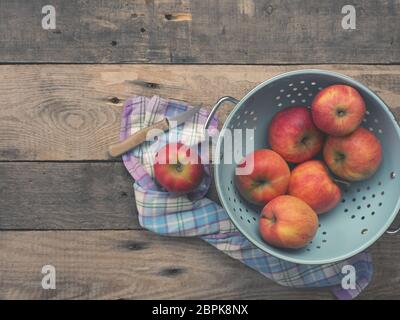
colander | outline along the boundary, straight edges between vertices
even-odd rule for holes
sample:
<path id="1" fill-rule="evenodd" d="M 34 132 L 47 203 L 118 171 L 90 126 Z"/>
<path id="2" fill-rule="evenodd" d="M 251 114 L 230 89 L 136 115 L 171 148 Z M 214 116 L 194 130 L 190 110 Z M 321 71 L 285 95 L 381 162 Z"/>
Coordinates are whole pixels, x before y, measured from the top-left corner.
<path id="1" fill-rule="evenodd" d="M 400 129 L 393 115 L 383 101 L 374 93 L 365 86 L 347 76 L 325 70 L 300 70 L 279 75 L 258 85 L 239 101 L 231 97 L 222 97 L 213 108 L 206 123 L 207 127 L 218 108 L 225 102 L 232 102 L 235 106 L 220 131 L 238 129 L 254 129 L 254 136 L 243 135 L 240 142 L 225 141 L 225 135 L 220 134 L 217 140 L 215 149 L 214 160 L 214 175 L 216 187 L 219 197 L 231 220 L 243 235 L 257 247 L 281 259 L 302 264 L 319 264 L 330 263 L 348 258 L 364 250 L 376 241 L 385 231 L 390 234 L 398 233 L 400 229 L 388 230 L 400 208 L 400 178 L 398 172 L 400 157 Z M 248 203 L 239 194 L 234 184 L 235 160 L 231 164 L 223 162 L 225 154 L 235 153 L 239 159 L 253 149 L 240 148 L 247 142 L 254 142 L 254 149 L 269 148 L 266 129 L 275 113 L 291 106 L 297 105 L 310 106 L 313 98 L 321 89 L 334 84 L 346 84 L 356 88 L 363 97 L 367 107 L 366 115 L 361 125 L 375 134 L 382 144 L 383 152 L 383 160 L 379 169 L 368 181 L 352 182 L 349 186 L 341 185 L 342 197 L 340 204 L 333 210 L 319 216 L 319 227 L 315 237 L 305 248 L 294 250 L 287 250 L 273 247 L 264 242 L 260 236 L 258 226 L 261 208 Z"/>

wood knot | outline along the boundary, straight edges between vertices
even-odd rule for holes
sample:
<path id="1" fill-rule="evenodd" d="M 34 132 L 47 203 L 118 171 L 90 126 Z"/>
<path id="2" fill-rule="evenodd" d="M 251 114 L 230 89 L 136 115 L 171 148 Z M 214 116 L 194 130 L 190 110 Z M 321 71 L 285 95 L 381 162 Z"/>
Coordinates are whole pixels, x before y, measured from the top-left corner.
<path id="1" fill-rule="evenodd" d="M 143 250 L 147 248 L 148 248 L 148 244 L 144 242 L 127 241 L 127 242 L 122 245 L 122 247 L 126 248 L 131 251 L 138 251 Z"/>
<path id="2" fill-rule="evenodd" d="M 109 99 L 111 103 L 116 104 L 118 104 L 120 101 L 120 99 L 116 97 L 113 97 Z"/>
<path id="3" fill-rule="evenodd" d="M 176 267 L 177 268 L 166 268 L 162 269 L 159 273 L 159 275 L 167 277 L 176 277 L 184 273 L 185 273 L 185 269 Z"/>

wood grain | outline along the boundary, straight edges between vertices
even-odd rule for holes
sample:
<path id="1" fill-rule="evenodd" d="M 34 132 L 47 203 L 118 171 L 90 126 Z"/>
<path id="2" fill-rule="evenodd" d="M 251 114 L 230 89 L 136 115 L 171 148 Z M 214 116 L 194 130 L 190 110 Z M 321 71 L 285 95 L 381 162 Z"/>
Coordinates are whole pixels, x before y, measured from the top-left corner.
<path id="1" fill-rule="evenodd" d="M 108 145 L 118 141 L 121 112 L 123 100 L 132 95 L 159 95 L 166 98 L 188 101 L 193 105 L 200 105 L 208 109 L 223 95 L 229 95 L 240 98 L 259 83 L 279 73 L 306 68 L 308 66 L 245 66 L 215 65 L 211 66 L 187 65 L 0 65 L 0 153 L 0 161 L 29 160 L 110 160 L 107 150 Z M 400 99 L 400 66 L 369 66 L 353 65 L 349 66 L 317 65 L 308 67 L 334 70 L 348 75 L 364 83 L 380 95 L 396 114 L 400 115 L 399 103 Z M 220 120 L 224 121 L 231 108 L 229 104 L 219 111 Z"/>
<path id="2" fill-rule="evenodd" d="M 16 163 L 0 163 L 0 230 L 15 229 L 46 229 L 122 229 L 139 228 L 137 214 L 132 185 L 133 181 L 121 163 L 58 163 L 38 162 Z"/>
<path id="3" fill-rule="evenodd" d="M 320 299 L 328 299 L 334 297 L 325 289 L 289 289 L 278 285 L 198 239 L 192 238 L 185 239 L 161 237 L 145 231 L 50 231 L 22 232 L 12 231 L 0 233 L 0 299 L 125 299 Z M 375 265 L 375 272 L 372 284 L 360 295 L 361 299 L 400 299 L 400 266 L 393 261 L 400 253 L 399 238 L 385 236 L 372 249 Z M 41 268 L 48 263 L 56 267 L 57 290 L 42 290 L 41 285 Z"/>
<path id="4" fill-rule="evenodd" d="M 308 0 L 304 1 L 274 0 L 207 1 L 199 0 L 148 0 L 132 1 L 122 0 L 110 1 L 92 0 L 50 1 L 56 10 L 56 30 L 43 30 L 41 22 L 43 15 L 41 11 L 47 1 L 3 0 L 0 6 L 0 43 L 0 62 L 7 63 L 36 62 L 107 63 L 198 63 L 273 64 L 358 63 L 400 63 L 400 57 L 400 4 L 399 0 L 372 1 L 360 0 L 355 4 L 357 16 L 356 30 L 344 30 L 340 24 L 344 15 L 340 11 L 349 1 L 332 1 Z"/>

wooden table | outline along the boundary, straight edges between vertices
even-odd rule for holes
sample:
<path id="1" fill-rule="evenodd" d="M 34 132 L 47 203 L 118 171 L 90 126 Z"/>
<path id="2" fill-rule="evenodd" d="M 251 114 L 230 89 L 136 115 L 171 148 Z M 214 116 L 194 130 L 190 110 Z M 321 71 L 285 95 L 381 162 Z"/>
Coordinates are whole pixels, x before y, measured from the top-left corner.
<path id="1" fill-rule="evenodd" d="M 119 159 L 110 159 L 106 151 L 109 144 L 117 141 L 123 100 L 132 95 L 158 95 L 209 108 L 223 94 L 239 98 L 260 82 L 282 72 L 306 68 L 321 68 L 341 72 L 366 84 L 381 96 L 396 114 L 400 116 L 400 0 L 377 1 L 359 0 L 355 3 L 357 14 L 357 30 L 343 30 L 341 8 L 348 1 L 252 1 L 154 0 L 136 1 L 60 1 L 1 0 L 0 8 L 0 298 L 60 299 L 65 298 L 124 298 L 277 299 L 332 299 L 328 290 L 299 290 L 280 287 L 198 239 L 182 239 L 162 237 L 143 230 L 138 224 L 131 179 Z M 400 237 L 383 236 L 371 249 L 375 263 L 374 280 L 360 298 L 400 298 Z M 57 274 L 57 290 L 43 290 L 41 268 L 47 264 L 55 265 Z M 42 30 L 42 6 L 50 3 L 57 9 L 56 30 Z M 223 122 L 230 109 L 226 106 L 219 116 Z M 209 195 L 217 201 L 214 190 Z"/>

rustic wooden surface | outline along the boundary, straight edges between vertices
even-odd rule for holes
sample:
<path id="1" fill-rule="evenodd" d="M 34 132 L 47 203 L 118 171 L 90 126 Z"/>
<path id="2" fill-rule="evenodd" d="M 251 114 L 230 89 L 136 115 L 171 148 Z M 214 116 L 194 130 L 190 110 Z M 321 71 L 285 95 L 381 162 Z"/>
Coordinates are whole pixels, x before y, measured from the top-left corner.
<path id="1" fill-rule="evenodd" d="M 0 229 L 5 230 L 21 230 L 37 229 L 41 230 L 58 229 L 135 229 L 139 228 L 132 186 L 133 182 L 129 174 L 122 164 L 117 162 L 103 163 L 81 163 L 59 162 L 55 163 L 43 162 L 2 162 L 0 166 Z"/>
<path id="2" fill-rule="evenodd" d="M 144 230 L 128 231 L 109 231 L 4 231 L 0 233 L 0 281 L 1 285 L 0 299 L 17 299 L 21 298 L 38 299 L 70 299 L 74 298 L 107 299 L 253 299 L 332 299 L 332 295 L 327 289 L 288 289 L 275 284 L 242 264 L 221 253 L 201 240 L 193 238 L 185 239 L 158 236 Z M 372 249 L 374 260 L 374 281 L 363 293 L 361 297 L 365 299 L 389 299 L 398 298 L 400 275 L 399 268 L 395 261 L 399 254 L 399 240 L 396 247 L 391 237 L 385 235 Z M 57 274 L 57 290 L 42 290 L 41 285 L 41 268 L 48 264 L 55 265 Z"/>
<path id="3" fill-rule="evenodd" d="M 277 299 L 332 299 L 329 290 L 295 290 L 277 285 L 198 239 L 183 239 L 158 236 L 143 230 L 138 224 L 131 179 L 119 159 L 110 159 L 106 152 L 108 144 L 117 141 L 123 100 L 132 95 L 157 95 L 209 108 L 220 96 L 229 95 L 240 98 L 258 83 L 282 72 L 306 68 L 319 68 L 339 71 L 361 81 L 380 95 L 399 118 L 400 110 L 400 1 L 357 1 L 357 30 L 345 31 L 340 28 L 341 8 L 347 1 L 264 1 L 250 0 L 230 1 L 146 0 L 140 1 L 52 0 L 57 12 L 57 30 L 45 31 L 41 28 L 41 8 L 47 1 L 5 0 L 0 3 L 0 299 L 124 298 Z M 375 272 L 373 282 L 359 297 L 367 299 L 400 299 L 400 265 L 395 260 L 400 254 L 400 237 L 383 236 L 372 248 Z M 42 290 L 41 285 L 41 267 L 52 263 L 57 269 L 57 290 Z M 231 109 L 227 105 L 219 114 L 222 123 Z M 218 201 L 213 185 L 208 196 Z"/>
<path id="4" fill-rule="evenodd" d="M 0 6 L 0 20 L 3 31 L 1 36 L 0 57 L 4 62 L 37 62 L 144 63 L 207 63 L 263 64 L 344 63 L 400 63 L 400 26 L 400 2 L 396 0 L 375 1 L 359 0 L 354 4 L 357 10 L 357 30 L 342 30 L 341 23 L 342 19 L 341 8 L 350 3 L 345 0 L 336 1 L 324 0 L 271 0 L 267 1 L 247 0 L 232 1 L 228 0 L 211 1 L 197 0 L 144 0 L 138 1 L 118 0 L 112 1 L 52 0 L 51 4 L 55 7 L 57 15 L 57 29 L 44 33 L 41 24 L 41 8 L 49 1 L 3 0 Z"/>

